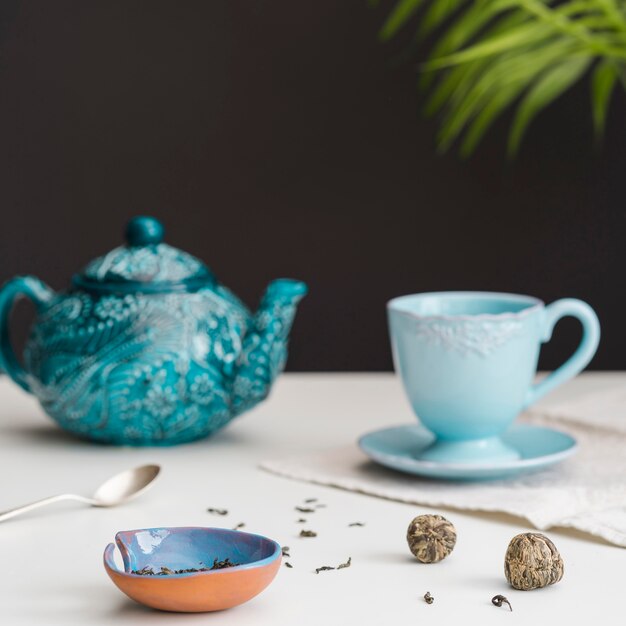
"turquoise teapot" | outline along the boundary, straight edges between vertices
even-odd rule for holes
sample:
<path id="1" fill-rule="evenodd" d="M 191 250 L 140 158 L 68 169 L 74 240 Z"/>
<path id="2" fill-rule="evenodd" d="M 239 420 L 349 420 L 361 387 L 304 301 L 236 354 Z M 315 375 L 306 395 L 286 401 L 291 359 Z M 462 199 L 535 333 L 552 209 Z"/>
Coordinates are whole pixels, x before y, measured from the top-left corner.
<path id="1" fill-rule="evenodd" d="M 6 283 L 0 292 L 0 365 L 17 384 L 37 397 L 46 412 L 65 429 L 81 437 L 108 443 L 138 445 L 168 445 L 186 442 L 208 436 L 266 397 L 271 385 L 286 363 L 288 336 L 298 303 L 308 290 L 303 282 L 282 279 L 271 282 L 254 316 L 235 295 L 218 283 L 208 267 L 191 255 L 163 243 L 164 230 L 160 222 L 150 217 L 137 217 L 128 222 L 126 244 L 91 262 L 73 280 L 69 291 L 57 294 L 35 277 L 17 277 Z M 11 347 L 8 324 L 13 302 L 22 296 L 32 299 L 37 313 L 24 352 L 22 367 Z"/>

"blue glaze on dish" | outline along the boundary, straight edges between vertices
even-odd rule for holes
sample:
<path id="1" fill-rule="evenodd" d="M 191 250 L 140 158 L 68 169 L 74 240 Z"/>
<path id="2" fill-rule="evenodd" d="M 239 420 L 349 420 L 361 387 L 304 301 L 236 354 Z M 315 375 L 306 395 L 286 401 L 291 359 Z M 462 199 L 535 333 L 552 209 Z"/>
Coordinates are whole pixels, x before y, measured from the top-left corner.
<path id="1" fill-rule="evenodd" d="M 282 278 L 270 283 L 255 315 L 230 291 L 218 283 L 210 270 L 199 260 L 162 242 L 163 226 L 155 219 L 141 216 L 129 222 L 126 244 L 89 263 L 68 292 L 56 293 L 35 277 L 16 277 L 0 290 L 0 365 L 15 382 L 38 398 L 46 412 L 65 429 L 86 438 L 109 443 L 139 445 L 168 445 L 191 441 L 210 435 L 266 397 L 275 378 L 283 370 L 287 356 L 287 342 L 297 305 L 308 289 L 302 282 Z M 35 303 L 36 315 L 24 353 L 23 367 L 12 350 L 7 322 L 15 299 L 27 297 Z"/>
<path id="2" fill-rule="evenodd" d="M 563 299 L 546 306 L 538 299 L 522 295 L 482 292 L 443 292 L 407 295 L 388 302 L 388 318 L 395 369 L 401 377 L 409 400 L 420 421 L 436 438 L 429 449 L 422 452 L 422 459 L 442 463 L 480 463 L 484 460 L 506 463 L 519 458 L 518 451 L 507 444 L 499 435 L 508 428 L 519 413 L 544 395 L 582 370 L 594 355 L 599 342 L 600 328 L 596 314 L 586 303 L 575 299 Z M 541 344 L 549 341 L 555 324 L 564 316 L 573 316 L 582 323 L 583 333 L 580 345 L 566 362 L 540 382 L 533 385 Z"/>
<path id="3" fill-rule="evenodd" d="M 360 448 L 369 458 L 382 465 L 406 473 L 435 478 L 459 480 L 473 480 L 505 478 L 520 473 L 538 470 L 562 461 L 574 453 L 577 447 L 576 440 L 568 434 L 554 429 L 525 424 L 514 424 L 501 437 L 504 444 L 514 450 L 517 458 L 506 461 L 491 461 L 485 456 L 482 462 L 461 463 L 437 462 L 423 458 L 423 453 L 428 450 L 435 440 L 435 436 L 419 424 L 410 424 L 376 431 L 362 436 L 359 441 Z"/>
<path id="4" fill-rule="evenodd" d="M 215 570 L 168 575 L 167 579 L 195 576 L 218 575 L 220 572 L 263 567 L 281 558 L 282 552 L 278 543 L 261 535 L 219 528 L 191 527 L 165 527 L 159 528 L 145 529 L 117 532 L 115 540 L 122 556 L 124 571 L 120 571 L 114 560 L 115 544 L 109 544 L 106 549 L 104 558 L 106 563 L 110 568 L 128 576 L 143 577 L 132 572 L 148 567 L 157 572 L 164 566 L 172 570 L 211 567 L 215 558 L 221 560 L 228 559 L 241 565 L 225 570 Z"/>

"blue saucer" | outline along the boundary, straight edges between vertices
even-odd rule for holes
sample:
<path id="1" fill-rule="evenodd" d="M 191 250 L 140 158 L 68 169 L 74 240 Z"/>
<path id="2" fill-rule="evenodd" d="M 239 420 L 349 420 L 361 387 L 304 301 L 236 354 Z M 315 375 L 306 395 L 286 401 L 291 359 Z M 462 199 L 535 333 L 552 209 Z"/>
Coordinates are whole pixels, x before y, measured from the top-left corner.
<path id="1" fill-rule="evenodd" d="M 419 424 L 412 424 L 383 429 L 366 434 L 359 439 L 359 446 L 366 455 L 376 462 L 387 467 L 407 473 L 436 478 L 459 480 L 474 480 L 504 478 L 520 473 L 541 469 L 563 460 L 575 452 L 577 445 L 576 441 L 572 436 L 554 429 L 524 424 L 515 424 L 501 436 L 501 440 L 520 453 L 520 459 L 501 461 L 484 461 L 473 463 L 448 463 L 428 461 L 420 459 L 420 454 L 432 444 L 435 438 L 432 433 Z"/>

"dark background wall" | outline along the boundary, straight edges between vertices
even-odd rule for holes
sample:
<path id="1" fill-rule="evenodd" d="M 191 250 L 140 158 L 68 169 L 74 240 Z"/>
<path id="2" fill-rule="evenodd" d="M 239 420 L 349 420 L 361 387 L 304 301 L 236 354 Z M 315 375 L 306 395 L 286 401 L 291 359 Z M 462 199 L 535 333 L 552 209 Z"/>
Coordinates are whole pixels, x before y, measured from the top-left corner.
<path id="1" fill-rule="evenodd" d="M 532 127 L 518 159 L 510 164 L 504 157 L 505 119 L 470 161 L 435 155 L 435 123 L 420 118 L 415 65 L 403 55 L 410 35 L 388 46 L 377 43 L 376 35 L 388 6 L 372 10 L 365 0 L 302 2 L 291 0 L 89 0 L 1 0 L 0 17 L 0 282 L 17 273 L 34 273 L 58 289 L 88 260 L 119 243 L 126 218 L 138 213 L 152 213 L 165 221 L 169 242 L 206 260 L 221 280 L 253 306 L 270 278 L 286 275 L 302 278 L 311 285 L 292 334 L 291 370 L 376 370 L 390 368 L 384 304 L 392 296 L 415 291 L 457 289 L 502 290 L 534 294 L 548 301 L 564 296 L 583 297 L 599 312 L 604 338 L 593 367 L 626 369 L 625 279 L 626 99 L 620 94 L 613 100 L 604 149 L 593 151 L 587 84 L 546 111 Z M 580 334 L 575 322 L 564 321 L 543 353 L 541 367 L 553 368 L 572 350 Z"/>

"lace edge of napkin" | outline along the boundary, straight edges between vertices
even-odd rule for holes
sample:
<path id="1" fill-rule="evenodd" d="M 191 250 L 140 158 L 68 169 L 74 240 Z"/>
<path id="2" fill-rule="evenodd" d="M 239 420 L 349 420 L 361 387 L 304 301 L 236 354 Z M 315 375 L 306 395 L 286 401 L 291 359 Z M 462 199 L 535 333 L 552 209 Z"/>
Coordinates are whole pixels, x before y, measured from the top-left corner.
<path id="1" fill-rule="evenodd" d="M 525 520 L 533 527 L 539 530 L 543 530 L 563 528 L 571 528 L 605 540 L 611 544 L 626 548 L 626 533 L 604 522 L 597 520 L 593 514 L 576 516 L 547 522 L 537 515 L 527 515 L 504 510 L 500 505 L 484 505 L 478 506 L 451 504 L 444 499 L 440 500 L 436 498 L 409 498 L 391 490 L 379 491 L 374 487 L 366 489 L 356 486 L 351 486 L 338 482 L 336 478 L 320 473 L 317 477 L 284 468 L 284 464 L 288 459 L 280 461 L 263 461 L 257 466 L 264 471 L 285 478 L 338 489 L 391 501 L 431 507 L 441 507 L 462 512 L 485 513 L 501 513 Z"/>

